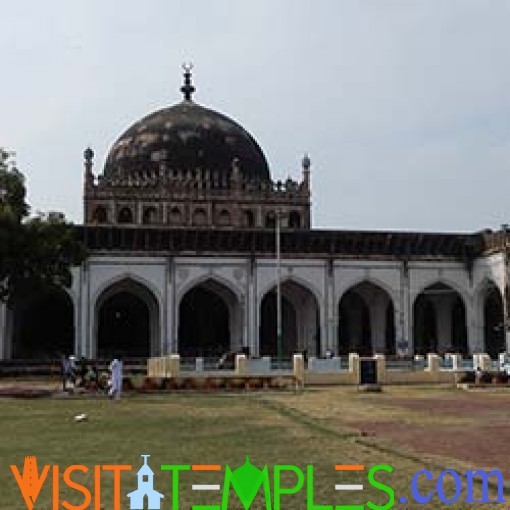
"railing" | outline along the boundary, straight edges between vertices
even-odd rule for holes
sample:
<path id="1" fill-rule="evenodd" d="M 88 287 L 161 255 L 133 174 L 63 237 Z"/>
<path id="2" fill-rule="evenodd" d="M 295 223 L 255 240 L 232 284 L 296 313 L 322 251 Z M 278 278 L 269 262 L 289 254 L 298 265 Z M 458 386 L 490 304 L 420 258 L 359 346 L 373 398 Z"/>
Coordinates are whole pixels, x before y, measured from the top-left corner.
<path id="1" fill-rule="evenodd" d="M 220 365 L 220 357 L 199 357 L 195 358 L 191 357 L 180 357 L 180 370 L 184 372 L 195 372 L 214 371 L 222 368 Z M 234 362 L 232 359 L 231 367 L 224 366 L 224 368 L 234 369 Z"/>
<path id="2" fill-rule="evenodd" d="M 347 357 L 319 358 L 310 357 L 308 361 L 307 369 L 311 372 L 324 373 L 341 372 L 349 369 L 349 366 Z"/>
<path id="3" fill-rule="evenodd" d="M 293 361 L 291 357 L 282 357 L 279 361 L 277 357 L 273 357 L 272 359 L 271 357 L 271 370 L 292 370 L 293 368 Z"/>
<path id="4" fill-rule="evenodd" d="M 61 373 L 61 359 L 49 360 L 17 359 L 15 360 L 0 360 L 0 377 L 20 377 L 43 376 L 59 376 Z M 134 374 L 146 374 L 147 362 L 146 358 L 126 358 L 122 360 L 123 362 L 123 371 L 125 375 Z M 95 365 L 101 371 L 107 371 L 111 360 L 109 359 L 97 359 L 93 360 L 86 360 L 88 366 Z M 76 371 L 79 372 L 80 368 L 79 363 L 77 359 Z"/>
<path id="5" fill-rule="evenodd" d="M 394 358 L 386 357 L 386 370 L 415 370 L 416 367 L 415 362 L 412 358 Z"/>

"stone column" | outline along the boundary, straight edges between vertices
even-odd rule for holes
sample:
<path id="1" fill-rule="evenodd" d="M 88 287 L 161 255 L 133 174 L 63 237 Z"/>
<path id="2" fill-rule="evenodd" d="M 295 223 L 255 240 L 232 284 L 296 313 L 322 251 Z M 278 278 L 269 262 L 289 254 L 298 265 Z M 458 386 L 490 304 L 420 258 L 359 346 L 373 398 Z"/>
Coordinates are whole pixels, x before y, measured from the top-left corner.
<path id="1" fill-rule="evenodd" d="M 173 259 L 169 258 L 166 264 L 166 269 L 165 274 L 166 278 L 165 287 L 165 294 L 163 306 L 164 318 L 162 318 L 162 323 L 164 320 L 163 329 L 163 340 L 164 348 L 161 355 L 168 355 L 177 352 L 173 344 L 174 339 L 173 336 L 173 319 L 174 315 L 173 311 L 174 305 L 174 299 L 173 286 L 175 278 L 173 273 L 174 267 Z"/>
<path id="2" fill-rule="evenodd" d="M 328 347 L 333 353 L 338 353 L 338 313 L 337 304 L 335 300 L 334 269 L 333 261 L 328 260 L 325 269 L 325 282 L 324 303 L 318 303 L 321 310 L 320 316 L 321 320 L 321 352 L 316 353 L 318 357 L 325 354 Z"/>
<path id="3" fill-rule="evenodd" d="M 467 335 L 468 350 L 470 353 L 485 352 L 484 323 L 483 304 L 481 310 L 476 308 L 472 299 L 471 302 L 465 304 Z"/>
<path id="4" fill-rule="evenodd" d="M 97 329 L 95 322 L 95 303 L 91 303 L 90 286 L 90 267 L 87 261 L 85 261 L 82 266 L 80 273 L 81 277 L 80 293 L 82 297 L 81 302 L 81 326 L 82 344 L 84 347 L 84 352 L 86 357 L 91 358 L 97 357 L 97 346 L 95 340 L 95 336 Z"/>
<path id="5" fill-rule="evenodd" d="M 249 264 L 245 264 L 244 269 L 245 278 L 245 282 L 243 288 L 244 292 L 243 299 L 242 322 L 243 338 L 243 345 L 249 349 L 250 355 L 252 352 L 252 348 L 250 338 L 250 275 L 250 271 Z"/>
<path id="6" fill-rule="evenodd" d="M 411 274 L 408 262 L 404 261 L 402 264 L 401 273 L 401 301 L 400 305 L 401 313 L 401 317 L 400 321 L 402 329 L 402 340 L 407 343 L 409 354 L 414 354 L 413 317 L 413 305 L 411 301 L 411 294 L 410 290 L 411 284 Z"/>
<path id="7" fill-rule="evenodd" d="M 73 334 L 74 342 L 73 353 L 80 358 L 87 355 L 86 347 L 85 342 L 83 342 L 80 325 L 81 321 L 81 301 L 80 296 L 73 295 L 69 295 L 73 305 Z"/>
<path id="8" fill-rule="evenodd" d="M 179 346 L 178 343 L 179 307 L 179 303 L 177 297 L 177 288 L 176 281 L 177 269 L 175 261 L 173 259 L 171 270 L 170 268 L 171 290 L 169 296 L 171 307 L 169 310 L 169 319 L 170 323 L 169 327 L 170 339 L 170 353 L 178 353 Z"/>
<path id="9" fill-rule="evenodd" d="M 247 306 L 248 321 L 249 319 L 248 330 L 248 336 L 251 355 L 258 356 L 260 353 L 258 322 L 259 313 L 258 308 L 256 286 L 256 273 L 257 269 L 255 260 L 249 260 L 248 277 Z"/>

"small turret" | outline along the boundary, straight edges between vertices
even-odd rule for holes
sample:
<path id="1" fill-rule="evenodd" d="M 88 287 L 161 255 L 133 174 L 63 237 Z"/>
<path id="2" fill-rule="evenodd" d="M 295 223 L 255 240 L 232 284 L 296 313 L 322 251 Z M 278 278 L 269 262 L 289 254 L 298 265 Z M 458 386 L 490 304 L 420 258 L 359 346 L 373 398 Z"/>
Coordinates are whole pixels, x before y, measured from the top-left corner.
<path id="1" fill-rule="evenodd" d="M 310 188 L 310 173 L 311 161 L 307 153 L 306 152 L 302 160 L 302 166 L 303 184 L 305 188 L 305 189 L 309 190 Z"/>
<path id="2" fill-rule="evenodd" d="M 94 184 L 94 176 L 92 171 L 93 165 L 94 151 L 89 147 L 87 147 L 84 152 L 84 162 L 85 174 L 84 179 L 86 188 L 92 187 Z"/>

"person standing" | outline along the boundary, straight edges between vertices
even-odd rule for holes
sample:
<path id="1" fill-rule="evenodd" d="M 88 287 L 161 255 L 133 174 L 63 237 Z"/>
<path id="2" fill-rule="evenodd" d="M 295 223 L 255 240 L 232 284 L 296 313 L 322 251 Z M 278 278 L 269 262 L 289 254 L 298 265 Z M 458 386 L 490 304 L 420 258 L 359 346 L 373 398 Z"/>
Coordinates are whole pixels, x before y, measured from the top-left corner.
<path id="1" fill-rule="evenodd" d="M 86 385 L 86 378 L 88 371 L 88 367 L 86 358 L 83 355 L 80 359 L 79 364 L 79 371 L 80 381 L 79 386 L 81 387 L 85 387 Z"/>
<path id="2" fill-rule="evenodd" d="M 66 384 L 69 377 L 70 369 L 70 362 L 68 358 L 64 353 L 61 358 L 61 369 L 62 385 L 62 389 L 64 393 L 66 390 Z"/>
<path id="3" fill-rule="evenodd" d="M 67 383 L 70 380 L 73 384 L 73 389 L 76 383 L 76 379 L 75 368 L 76 370 L 75 361 L 75 357 L 71 356 L 67 357 L 64 355 L 61 360 L 62 370 L 62 375 L 63 391 L 66 391 Z"/>
<path id="4" fill-rule="evenodd" d="M 110 398 L 120 399 L 121 392 L 122 388 L 122 362 L 116 357 L 110 364 L 110 369 L 111 387 L 109 393 Z"/>

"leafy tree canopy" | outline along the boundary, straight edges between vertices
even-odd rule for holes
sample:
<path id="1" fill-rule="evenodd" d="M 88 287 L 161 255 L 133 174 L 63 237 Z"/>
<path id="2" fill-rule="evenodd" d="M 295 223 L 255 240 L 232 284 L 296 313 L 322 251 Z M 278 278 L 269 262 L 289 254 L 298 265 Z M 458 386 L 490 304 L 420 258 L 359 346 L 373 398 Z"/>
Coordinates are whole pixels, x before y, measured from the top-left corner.
<path id="1" fill-rule="evenodd" d="M 71 267 L 82 263 L 86 256 L 85 248 L 76 236 L 72 224 L 66 220 L 63 214 L 58 213 L 40 214 L 29 219 L 29 207 L 25 200 L 26 194 L 25 180 L 23 174 L 10 162 L 10 154 L 0 148 L 0 300 L 12 304 L 17 296 L 36 289 L 55 285 L 69 287 L 72 282 Z"/>

